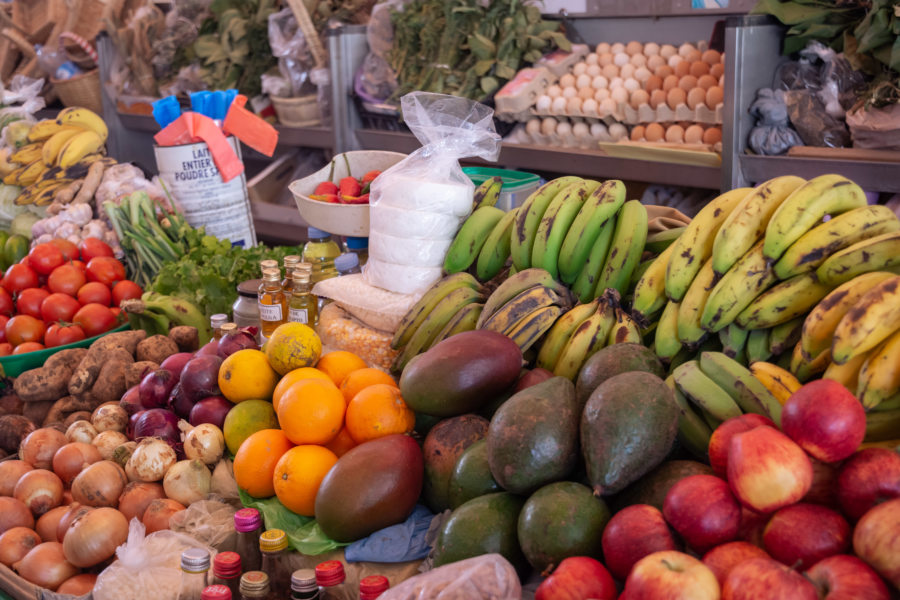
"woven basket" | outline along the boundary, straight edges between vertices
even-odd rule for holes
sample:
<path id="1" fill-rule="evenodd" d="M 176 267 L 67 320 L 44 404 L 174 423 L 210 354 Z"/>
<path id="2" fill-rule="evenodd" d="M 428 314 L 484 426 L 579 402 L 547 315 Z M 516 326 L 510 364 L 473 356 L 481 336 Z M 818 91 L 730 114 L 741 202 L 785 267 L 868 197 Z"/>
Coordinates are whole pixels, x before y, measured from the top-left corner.
<path id="1" fill-rule="evenodd" d="M 318 125 L 321 121 L 320 112 L 318 107 L 316 95 L 308 95 L 306 96 L 290 98 L 272 97 L 271 98 L 278 120 L 282 125 L 296 127 L 308 127 Z"/>
<path id="2" fill-rule="evenodd" d="M 63 105 L 67 106 L 83 106 L 99 114 L 103 113 L 99 70 L 95 69 L 64 80 L 50 79 Z"/>

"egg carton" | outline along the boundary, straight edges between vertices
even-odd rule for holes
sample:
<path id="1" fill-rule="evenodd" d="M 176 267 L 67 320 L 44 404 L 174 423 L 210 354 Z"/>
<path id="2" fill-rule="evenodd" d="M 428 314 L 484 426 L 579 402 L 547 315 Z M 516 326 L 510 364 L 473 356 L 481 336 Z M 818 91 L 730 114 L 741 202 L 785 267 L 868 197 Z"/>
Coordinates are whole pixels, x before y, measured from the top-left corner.
<path id="1" fill-rule="evenodd" d="M 495 114 L 499 116 L 527 115 L 528 108 L 535 104 L 537 97 L 559 78 L 545 67 L 529 67 L 520 70 L 515 77 L 506 83 L 495 95 Z"/>
<path id="2" fill-rule="evenodd" d="M 601 121 L 607 124 L 617 122 L 629 125 L 635 125 L 656 122 L 662 123 L 669 122 L 690 122 L 708 125 L 718 125 L 723 123 L 724 111 L 724 104 L 720 102 L 713 111 L 704 105 L 700 105 L 695 109 L 691 109 L 684 103 L 679 104 L 674 110 L 667 105 L 661 105 L 654 109 L 644 102 L 636 110 L 627 103 L 619 103 L 615 111 L 604 114 L 588 114 L 581 112 L 565 112 L 539 111 L 533 107 L 528 113 L 533 117 L 558 117 L 581 118 L 592 122 Z"/>
<path id="3" fill-rule="evenodd" d="M 562 75 L 570 71 L 574 64 L 578 63 L 584 57 L 591 52 L 591 48 L 586 44 L 573 44 L 570 51 L 557 50 L 546 55 L 539 59 L 535 64 L 536 67 L 543 67 L 558 78 Z"/>

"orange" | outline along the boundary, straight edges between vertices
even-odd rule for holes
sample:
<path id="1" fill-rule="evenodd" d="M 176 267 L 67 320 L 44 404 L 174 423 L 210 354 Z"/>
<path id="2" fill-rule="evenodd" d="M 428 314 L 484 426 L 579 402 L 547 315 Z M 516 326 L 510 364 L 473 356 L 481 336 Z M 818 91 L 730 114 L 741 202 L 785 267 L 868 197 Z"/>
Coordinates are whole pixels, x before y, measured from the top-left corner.
<path id="1" fill-rule="evenodd" d="M 340 389 L 348 405 L 358 392 L 367 387 L 376 384 L 385 384 L 397 387 L 395 380 L 388 374 L 378 369 L 372 368 L 363 368 L 350 372 L 344 379 L 340 385 Z"/>
<path id="2" fill-rule="evenodd" d="M 391 434 L 401 434 L 411 432 L 415 424 L 415 413 L 406 405 L 399 390 L 395 386 L 384 384 L 375 384 L 365 388 L 354 396 L 347 408 L 346 427 L 354 441 L 358 444 Z"/>
<path id="3" fill-rule="evenodd" d="M 322 348 L 321 340 L 312 327 L 298 322 L 288 322 L 277 327 L 266 343 L 264 350 L 270 364 L 280 375 L 284 375 L 293 370 L 302 367 L 313 367 L 320 356 Z"/>
<path id="4" fill-rule="evenodd" d="M 337 436 L 324 446 L 340 457 L 344 455 L 344 454 L 357 445 L 349 434 L 346 425 L 340 430 Z"/>
<path id="5" fill-rule="evenodd" d="M 275 488 L 273 484 L 273 476 L 280 458 L 294 446 L 281 430 L 275 429 L 264 429 L 251 434 L 241 445 L 236 454 L 233 463 L 234 476 L 238 486 L 252 496 L 258 498 L 266 498 L 275 494 Z"/>
<path id="6" fill-rule="evenodd" d="M 333 351 L 322 355 L 315 367 L 326 373 L 331 378 L 335 385 L 340 386 L 342 381 L 350 372 L 368 367 L 363 359 L 349 351 Z"/>
<path id="7" fill-rule="evenodd" d="M 281 397 L 277 413 L 280 425 L 288 438 L 296 444 L 325 444 L 332 440 L 339 432 L 343 424 L 344 414 L 346 409 L 342 394 L 333 384 L 317 379 L 304 379 L 290 386 Z"/>
<path id="8" fill-rule="evenodd" d="M 299 445 L 285 452 L 276 465 L 274 475 L 274 485 L 275 493 L 281 503 L 291 511 L 304 516 L 313 517 L 316 496 L 322 481 L 339 458 L 331 451 L 319 445 Z"/>
<path id="9" fill-rule="evenodd" d="M 276 386 L 273 393 L 273 405 L 276 411 L 281 397 L 290 386 L 299 381 L 306 379 L 319 379 L 331 383 L 330 377 L 323 372 L 311 367 L 302 367 L 293 370 L 282 377 Z"/>
<path id="10" fill-rule="evenodd" d="M 244 349 L 231 354 L 225 359 L 220 367 L 218 375 L 218 385 L 223 396 L 235 404 L 251 399 L 270 400 L 280 377 L 270 365 L 265 353 L 254 349 Z"/>

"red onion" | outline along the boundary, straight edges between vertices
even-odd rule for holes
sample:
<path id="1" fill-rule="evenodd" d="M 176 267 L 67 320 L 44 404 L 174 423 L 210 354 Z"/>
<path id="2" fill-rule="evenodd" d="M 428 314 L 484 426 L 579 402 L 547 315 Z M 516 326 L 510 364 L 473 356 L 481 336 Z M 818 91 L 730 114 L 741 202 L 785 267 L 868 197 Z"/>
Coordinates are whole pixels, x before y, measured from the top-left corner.
<path id="1" fill-rule="evenodd" d="M 232 333 L 228 333 L 219 340 L 217 351 L 217 355 L 223 359 L 240 350 L 245 349 L 260 349 L 254 337 L 243 331 L 238 330 Z"/>
<path id="2" fill-rule="evenodd" d="M 141 381 L 139 385 L 140 399 L 141 404 L 144 408 L 149 409 L 159 408 L 167 406 L 170 395 L 177 381 L 170 371 L 163 369 L 158 369 L 147 374 Z"/>
<path id="3" fill-rule="evenodd" d="M 129 418 L 129 422 L 126 428 L 126 434 L 129 439 L 134 440 L 135 436 L 134 430 L 137 422 L 146 411 L 144 408 L 132 414 Z"/>
<path id="4" fill-rule="evenodd" d="M 190 412 L 189 420 L 192 426 L 197 426 L 206 422 L 215 425 L 220 429 L 223 429 L 226 416 L 235 405 L 221 396 L 211 396 L 201 400 L 194 405 Z"/>
<path id="5" fill-rule="evenodd" d="M 196 356 L 216 355 L 218 346 L 218 340 L 213 339 L 203 346 L 196 352 Z"/>
<path id="6" fill-rule="evenodd" d="M 123 395 L 119 403 L 121 407 L 125 409 L 126 413 L 130 416 L 144 409 L 141 403 L 139 385 L 135 385 L 127 390 Z"/>
<path id="7" fill-rule="evenodd" d="M 161 438 L 173 447 L 181 442 L 180 431 L 178 427 L 178 418 L 173 412 L 160 408 L 154 408 L 142 412 L 140 416 L 137 420 L 134 427 L 134 436 L 137 441 L 145 437 L 154 437 Z"/>
<path id="8" fill-rule="evenodd" d="M 183 389 L 180 383 L 175 386 L 175 387 L 169 401 L 169 406 L 180 418 L 187 419 L 194 405 L 194 403 L 183 390 Z"/>
<path id="9" fill-rule="evenodd" d="M 169 356 L 160 364 L 160 368 L 165 369 L 171 372 L 177 381 L 179 380 L 184 367 L 188 361 L 194 357 L 193 353 L 187 352 L 181 352 Z"/>
<path id="10" fill-rule="evenodd" d="M 219 395 L 218 380 L 218 374 L 222 359 L 217 356 L 197 356 L 186 364 L 182 372 L 180 381 L 183 391 L 189 399 L 195 402 L 207 396 Z"/>

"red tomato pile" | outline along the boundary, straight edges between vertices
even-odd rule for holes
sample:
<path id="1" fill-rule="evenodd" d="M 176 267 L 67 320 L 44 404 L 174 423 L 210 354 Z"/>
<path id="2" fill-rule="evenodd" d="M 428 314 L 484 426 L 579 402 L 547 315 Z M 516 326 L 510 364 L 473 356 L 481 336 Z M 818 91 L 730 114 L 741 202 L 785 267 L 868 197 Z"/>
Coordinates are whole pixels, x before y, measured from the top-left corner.
<path id="1" fill-rule="evenodd" d="M 87 238 L 77 246 L 70 241 L 58 239 L 35 246 L 20 263 L 10 266 L 0 281 L 0 356 L 23 353 L 67 344 L 85 339 L 113 329 L 122 322 L 118 306 L 122 299 L 141 298 L 142 289 L 135 283 L 126 279 L 125 266 L 114 257 L 112 249 L 103 241 L 95 238 Z"/>

